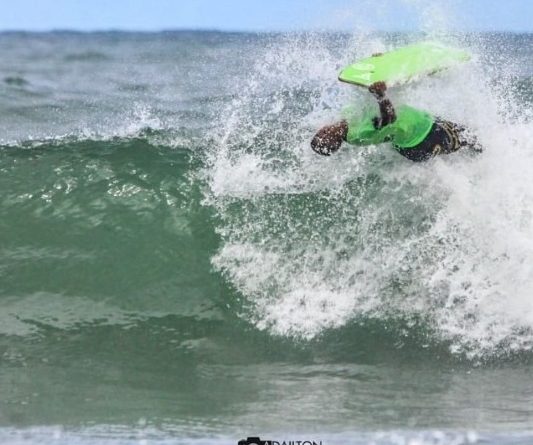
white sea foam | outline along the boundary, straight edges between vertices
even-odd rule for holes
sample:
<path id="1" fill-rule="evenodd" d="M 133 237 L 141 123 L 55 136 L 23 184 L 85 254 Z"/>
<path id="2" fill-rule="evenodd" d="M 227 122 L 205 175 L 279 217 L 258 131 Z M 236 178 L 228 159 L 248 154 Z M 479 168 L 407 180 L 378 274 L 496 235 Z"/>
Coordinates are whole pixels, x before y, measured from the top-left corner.
<path id="1" fill-rule="evenodd" d="M 213 434 L 208 437 L 187 437 L 167 426 L 163 429 L 150 426 L 142 426 L 142 421 L 138 427 L 132 427 L 116 425 L 91 426 L 74 430 L 69 430 L 60 426 L 44 427 L 36 427 L 24 429 L 0 428 L 0 438 L 3 443 L 11 445 L 28 444 L 65 444 L 88 445 L 96 444 L 123 445 L 162 445 L 179 443 L 185 445 L 218 445 L 233 443 L 243 437 L 236 434 L 223 436 Z M 447 431 L 433 430 L 431 431 L 398 431 L 376 432 L 345 432 L 337 434 L 323 433 L 314 433 L 309 439 L 309 434 L 291 435 L 280 433 L 274 433 L 268 436 L 268 440 L 275 440 L 280 443 L 289 443 L 308 440 L 335 445 L 345 444 L 347 442 L 357 445 L 362 444 L 389 445 L 462 445 L 482 443 L 491 444 L 512 444 L 525 443 L 532 438 L 531 432 L 514 433 L 482 434 L 472 431 Z"/>
<path id="2" fill-rule="evenodd" d="M 250 302 L 250 311 L 245 315 L 260 328 L 276 334 L 312 338 L 327 329 L 339 327 L 357 318 L 423 317 L 439 340 L 451 342 L 452 351 L 466 351 L 473 356 L 530 349 L 533 341 L 533 188 L 530 181 L 533 168 L 533 128 L 530 109 L 517 112 L 521 103 L 500 92 L 517 70 L 512 61 L 486 69 L 481 60 L 494 58 L 480 41 L 468 44 L 475 57 L 472 63 L 390 93 L 396 103 L 407 102 L 448 119 L 465 124 L 478 134 L 486 152 L 475 158 L 460 154 L 436 159 L 421 165 L 409 162 L 385 146 L 358 149 L 345 147 L 343 152 L 324 160 L 309 150 L 309 140 L 318 126 L 339 118 L 339 110 L 348 103 L 364 103 L 365 92 L 336 83 L 337 69 L 352 58 L 394 46 L 374 36 L 356 32 L 343 48 L 332 49 L 318 36 L 290 36 L 265 50 L 241 95 L 223 115 L 220 133 L 207 170 L 210 189 L 207 200 L 217 208 L 224 224 L 219 228 L 224 243 L 212 262 Z M 457 45 L 466 46 L 460 39 L 447 38 Z M 500 88 L 491 86 L 497 74 Z"/>

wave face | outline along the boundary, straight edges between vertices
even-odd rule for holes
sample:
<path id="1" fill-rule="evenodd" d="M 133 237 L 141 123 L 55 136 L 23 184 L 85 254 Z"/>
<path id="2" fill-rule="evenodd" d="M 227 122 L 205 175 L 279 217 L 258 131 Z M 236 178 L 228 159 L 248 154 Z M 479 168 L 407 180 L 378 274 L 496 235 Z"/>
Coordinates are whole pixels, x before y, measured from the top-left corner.
<path id="1" fill-rule="evenodd" d="M 533 417 L 528 396 L 533 338 L 532 270 L 533 234 L 531 171 L 533 164 L 531 35 L 441 35 L 437 37 L 474 53 L 473 63 L 391 92 L 394 102 L 408 102 L 471 127 L 487 150 L 476 158 L 458 154 L 415 166 L 386 147 L 346 148 L 326 160 L 312 154 L 308 142 L 319 126 L 337 119 L 343 106 L 367 102 L 365 92 L 336 82 L 337 69 L 355 58 L 429 36 L 359 32 L 351 34 L 307 34 L 275 35 L 200 33 L 0 34 L 0 55 L 11 63 L 0 68 L 0 343 L 0 436 L 4 442 L 94 443 L 95 437 L 114 443 L 170 443 L 173 439 L 198 444 L 207 436 L 220 443 L 264 432 L 280 438 L 287 432 L 316 431 L 333 444 L 351 436 L 354 443 L 487 443 L 527 439 Z"/>

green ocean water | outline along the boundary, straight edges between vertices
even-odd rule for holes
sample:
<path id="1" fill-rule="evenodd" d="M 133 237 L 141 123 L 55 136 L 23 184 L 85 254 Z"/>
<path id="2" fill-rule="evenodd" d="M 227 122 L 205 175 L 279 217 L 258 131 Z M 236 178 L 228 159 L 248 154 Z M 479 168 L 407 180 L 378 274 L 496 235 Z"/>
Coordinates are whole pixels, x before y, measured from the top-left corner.
<path id="1" fill-rule="evenodd" d="M 0 363 L 0 442 L 11 443 L 233 443 L 252 435 L 274 440 L 308 438 L 328 444 L 355 443 L 401 444 L 528 443 L 533 436 L 533 299 L 533 219 L 531 211 L 533 37 L 529 35 L 491 34 L 441 37 L 474 53 L 474 63 L 390 93 L 395 102 L 406 101 L 470 126 L 487 149 L 477 160 L 460 154 L 419 165 L 411 164 L 386 146 L 344 150 L 330 159 L 317 158 L 308 147 L 316 127 L 335 120 L 345 104 L 366 102 L 365 92 L 336 82 L 336 71 L 351 59 L 423 37 L 419 35 L 311 34 L 269 35 L 191 32 L 147 33 L 0 33 Z"/>

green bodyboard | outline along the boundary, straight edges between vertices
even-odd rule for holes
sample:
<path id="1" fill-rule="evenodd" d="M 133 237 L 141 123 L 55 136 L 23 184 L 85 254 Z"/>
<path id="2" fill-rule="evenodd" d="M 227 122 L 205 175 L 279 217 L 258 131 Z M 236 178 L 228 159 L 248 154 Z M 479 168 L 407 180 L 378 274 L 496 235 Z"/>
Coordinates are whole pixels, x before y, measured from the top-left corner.
<path id="1" fill-rule="evenodd" d="M 367 58 L 347 67 L 341 71 L 339 77 L 341 81 L 367 87 L 378 81 L 384 81 L 389 86 L 400 85 L 423 76 L 432 74 L 469 60 L 471 55 L 462 50 L 450 48 L 436 42 L 423 42 L 408 46 L 376 56 Z"/>

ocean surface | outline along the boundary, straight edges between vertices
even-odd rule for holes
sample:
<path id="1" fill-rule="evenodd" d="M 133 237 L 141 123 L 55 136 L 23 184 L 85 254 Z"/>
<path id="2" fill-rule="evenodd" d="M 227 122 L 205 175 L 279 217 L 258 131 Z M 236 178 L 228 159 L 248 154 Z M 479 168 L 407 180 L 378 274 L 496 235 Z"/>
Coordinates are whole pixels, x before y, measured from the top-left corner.
<path id="1" fill-rule="evenodd" d="M 278 441 L 314 440 L 324 445 L 365 444 L 387 445 L 531 444 L 533 436 L 533 35 L 521 34 L 287 34 L 246 34 L 207 32 L 121 33 L 0 33 L 0 442 L 10 444 L 232 444 L 251 435 Z M 368 106 L 369 93 L 336 81 L 339 68 L 356 58 L 429 37 L 472 51 L 473 62 L 389 92 L 394 103 L 409 103 L 472 128 L 486 149 L 476 158 L 458 154 L 414 165 L 388 147 L 346 148 L 328 159 L 312 153 L 308 143 L 318 127 L 336 120 L 346 105 Z"/>

